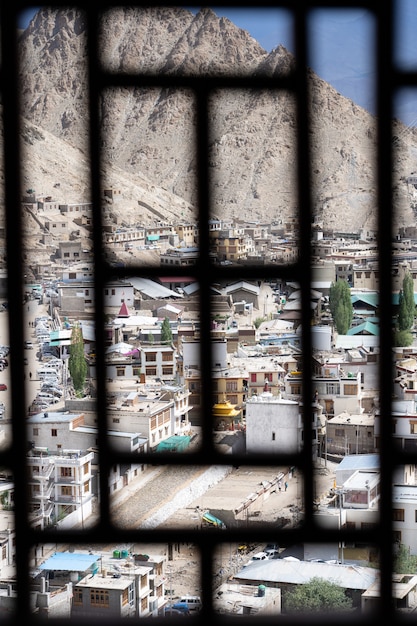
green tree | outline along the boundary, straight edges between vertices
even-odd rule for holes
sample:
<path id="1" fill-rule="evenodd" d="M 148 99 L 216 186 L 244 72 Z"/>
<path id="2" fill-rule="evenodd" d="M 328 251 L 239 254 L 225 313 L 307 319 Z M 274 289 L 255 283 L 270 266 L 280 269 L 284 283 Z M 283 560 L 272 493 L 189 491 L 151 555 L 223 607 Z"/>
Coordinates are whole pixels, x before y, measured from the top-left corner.
<path id="1" fill-rule="evenodd" d="M 415 308 L 414 293 L 414 285 L 412 277 L 408 270 L 405 274 L 402 285 L 402 290 L 400 291 L 399 298 L 398 325 L 399 330 L 402 331 L 410 330 L 412 328 L 414 321 Z"/>
<path id="2" fill-rule="evenodd" d="M 337 612 L 344 611 L 348 611 L 352 609 L 352 600 L 346 596 L 344 590 L 335 584 L 327 580 L 316 577 L 311 579 L 308 583 L 298 585 L 295 590 L 286 594 L 284 601 L 285 609 L 287 613 Z"/>
<path id="3" fill-rule="evenodd" d="M 265 318 L 263 317 L 259 317 L 255 319 L 253 323 L 254 323 L 255 328 L 258 329 L 260 326 L 265 320 Z"/>
<path id="4" fill-rule="evenodd" d="M 412 333 L 408 330 L 403 330 L 395 329 L 394 333 L 393 342 L 394 347 L 407 347 L 412 345 L 414 340 Z"/>
<path id="5" fill-rule="evenodd" d="M 345 335 L 349 329 L 351 325 L 353 314 L 353 309 L 350 288 L 346 280 L 339 280 L 331 284 L 329 295 L 329 306 L 337 332 L 342 335 Z"/>
<path id="6" fill-rule="evenodd" d="M 87 365 L 84 353 L 84 342 L 81 327 L 77 324 L 72 327 L 71 337 L 70 354 L 68 364 L 69 370 L 76 393 L 80 394 L 84 388 L 87 372 Z"/>
<path id="7" fill-rule="evenodd" d="M 417 557 L 410 554 L 410 548 L 400 543 L 397 550 L 395 555 L 393 568 L 395 573 L 404 574 L 415 574 L 417 567 Z"/>
<path id="8" fill-rule="evenodd" d="M 161 342 L 164 343 L 168 343 L 172 342 L 172 338 L 173 338 L 171 326 L 168 317 L 165 317 L 161 327 Z"/>

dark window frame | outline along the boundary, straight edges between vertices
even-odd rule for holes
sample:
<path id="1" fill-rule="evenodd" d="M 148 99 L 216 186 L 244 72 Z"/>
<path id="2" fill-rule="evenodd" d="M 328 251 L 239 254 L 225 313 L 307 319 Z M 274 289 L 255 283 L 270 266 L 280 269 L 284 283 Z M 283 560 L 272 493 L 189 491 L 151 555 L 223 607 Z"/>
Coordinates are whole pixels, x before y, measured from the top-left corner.
<path id="1" fill-rule="evenodd" d="M 286 79 L 241 78 L 237 77 L 182 79 L 166 76 L 113 76 L 102 74 L 97 58 L 97 27 L 98 6 L 70 3 L 86 12 L 89 34 L 88 42 L 91 98 L 91 147 L 93 207 L 100 207 L 100 131 L 96 113 L 96 102 L 101 89 L 114 85 L 183 86 L 195 90 L 198 109 L 197 149 L 199 164 L 199 224 L 206 224 L 209 218 L 208 135 L 208 95 L 215 89 L 235 87 L 292 90 L 297 99 L 298 121 L 298 166 L 299 194 L 300 256 L 290 265 L 278 269 L 265 266 L 245 270 L 246 277 L 277 277 L 298 280 L 302 294 L 303 404 L 308 408 L 312 396 L 310 355 L 311 351 L 310 322 L 311 178 L 309 152 L 309 126 L 306 66 L 307 55 L 306 20 L 307 3 L 290 0 L 279 5 L 294 11 L 297 69 Z M 391 600 L 392 545 L 391 502 L 392 471 L 395 466 L 415 462 L 415 454 L 395 449 L 391 435 L 391 372 L 392 358 L 390 337 L 392 315 L 391 292 L 391 256 L 385 252 L 391 249 L 393 209 L 391 199 L 393 157 L 391 135 L 394 90 L 402 86 L 417 86 L 417 75 L 394 67 L 392 49 L 393 27 L 393 1 L 357 2 L 344 2 L 342 6 L 368 8 L 377 19 L 377 38 L 376 53 L 378 74 L 377 91 L 378 131 L 378 230 L 379 274 L 386 277 L 380 284 L 380 327 L 381 331 L 380 402 L 382 415 L 380 440 L 381 479 L 380 522 L 376 531 L 365 530 L 359 534 L 345 529 L 341 533 L 326 529 L 326 540 L 360 541 L 378 546 L 381 558 L 381 600 L 375 614 L 348 616 L 345 623 L 379 624 L 384 617 L 388 622 L 405 623 L 406 617 L 394 611 Z M 22 359 L 13 359 L 10 363 L 12 411 L 12 447 L 0 451 L 1 465 L 12 468 L 15 484 L 16 535 L 16 586 L 18 597 L 15 622 L 29 625 L 39 620 L 30 610 L 29 558 L 36 543 L 84 543 L 91 546 L 91 536 L 97 542 L 124 543 L 134 541 L 175 543 L 183 537 L 199 546 L 202 558 L 203 612 L 201 616 L 218 624 L 229 623 L 222 615 L 213 615 L 212 594 L 213 569 L 212 554 L 219 541 L 265 540 L 265 531 L 240 532 L 227 529 L 221 534 L 199 531 L 186 533 L 158 530 L 121 530 L 111 524 L 109 513 L 110 502 L 107 476 L 113 463 L 130 459 L 111 450 L 106 435 L 105 369 L 104 342 L 97 342 L 98 418 L 100 458 L 100 521 L 93 531 L 38 531 L 29 524 L 29 507 L 27 497 L 26 437 L 21 436 L 25 426 L 26 409 Z M 23 231 L 21 213 L 15 209 L 20 205 L 19 93 L 16 36 L 18 11 L 33 5 L 29 2 L 1 3 L 1 93 L 3 108 L 7 272 L 9 284 L 9 336 L 14 351 L 23 354 L 24 318 L 21 304 L 24 269 L 21 251 L 16 242 Z M 194 269 L 201 288 L 201 338 L 203 442 L 197 458 L 193 453 L 177 460 L 182 464 L 229 464 L 231 460 L 215 451 L 211 430 L 211 417 L 210 336 L 210 282 L 216 278 L 242 276 L 234 268 L 217 266 L 208 271 L 209 247 L 208 229 L 200 228 L 200 257 Z M 311 453 L 285 456 L 285 461 L 302 469 L 305 500 L 305 522 L 301 528 L 285 531 L 286 542 L 322 542 L 323 530 L 316 525 L 313 514 L 313 470 Z M 93 237 L 96 268 L 95 279 L 95 321 L 98 336 L 104 336 L 105 325 L 103 295 L 105 285 L 120 274 L 102 262 L 102 220 L 100 212 L 94 210 Z M 132 268 L 122 274 L 154 276 L 160 273 L 160 268 Z M 250 459 L 251 465 L 269 465 L 278 463 L 274 455 L 260 455 Z M 308 410 L 303 412 L 305 440 L 311 441 L 311 418 Z M 341 3 L 310 1 L 308 7 L 341 8 Z M 322 623 L 322 618 L 303 616 L 297 623 Z M 160 464 L 177 462 L 172 456 L 160 455 Z M 254 623 L 254 617 L 239 616 L 239 623 Z M 258 622 L 276 624 L 277 618 L 265 619 L 257 617 Z M 282 615 L 278 618 L 281 624 L 297 622 Z M 135 457 L 135 463 L 147 463 L 148 456 Z M 249 460 L 237 456 L 234 463 L 242 465 Z M 276 531 L 275 540 L 283 541 L 283 531 Z M 182 266 L 175 266 L 170 273 L 178 275 Z M 182 271 L 188 276 L 190 270 L 188 266 Z M 61 6 L 58 0 L 51 7 Z M 112 624 L 125 621 L 113 619 Z"/>

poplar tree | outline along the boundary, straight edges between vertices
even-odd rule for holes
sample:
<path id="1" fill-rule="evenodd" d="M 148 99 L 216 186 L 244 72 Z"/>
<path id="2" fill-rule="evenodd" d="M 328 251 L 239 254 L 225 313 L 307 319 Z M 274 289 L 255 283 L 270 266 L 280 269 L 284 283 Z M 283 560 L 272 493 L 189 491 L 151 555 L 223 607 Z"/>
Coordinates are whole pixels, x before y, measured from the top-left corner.
<path id="1" fill-rule="evenodd" d="M 407 271 L 403 279 L 402 290 L 399 295 L 398 327 L 400 331 L 409 330 L 412 328 L 414 321 L 415 308 L 414 293 L 414 285 L 412 277 L 409 271 Z"/>
<path id="2" fill-rule="evenodd" d="M 172 342 L 172 336 L 173 338 L 172 331 L 168 316 L 167 318 L 166 316 L 161 327 L 161 342 L 164 343 L 168 343 Z"/>
<path id="3" fill-rule="evenodd" d="M 68 365 L 75 391 L 79 394 L 83 391 L 87 374 L 87 365 L 84 353 L 84 341 L 81 327 L 77 324 L 72 327 L 71 337 L 70 352 Z"/>
<path id="4" fill-rule="evenodd" d="M 350 288 L 346 280 L 340 280 L 331 284 L 329 295 L 329 306 L 337 332 L 341 335 L 345 335 L 350 328 L 353 316 L 353 309 Z"/>

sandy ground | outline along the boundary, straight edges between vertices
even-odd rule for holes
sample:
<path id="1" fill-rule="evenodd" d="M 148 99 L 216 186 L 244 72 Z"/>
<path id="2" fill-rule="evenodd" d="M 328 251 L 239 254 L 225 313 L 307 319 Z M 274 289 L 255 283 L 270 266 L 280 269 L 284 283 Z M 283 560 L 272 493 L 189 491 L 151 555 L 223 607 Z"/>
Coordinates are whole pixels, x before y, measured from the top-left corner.
<path id="1" fill-rule="evenodd" d="M 165 528 L 197 528 L 201 523 L 201 511 L 215 511 L 237 509 L 249 496 L 253 497 L 262 486 L 272 480 L 283 468 L 265 468 L 241 467 L 232 471 L 222 480 L 208 489 L 185 507 L 176 509 L 169 518 L 163 521 L 160 526 Z M 198 550 L 191 543 L 174 544 L 171 555 L 166 545 L 137 544 L 130 547 L 134 553 L 161 554 L 172 557 L 167 564 L 167 577 L 166 586 L 172 599 L 176 600 L 183 594 L 198 595 L 202 592 L 199 577 L 200 563 Z M 270 522 L 283 517 L 289 526 L 298 525 L 303 505 L 301 475 L 291 477 L 284 475 L 282 490 L 273 490 L 256 498 L 248 516 L 249 520 Z M 238 544 L 220 544 L 219 549 L 214 556 L 214 573 L 213 588 L 217 587 L 242 568 L 252 555 L 264 548 L 263 544 L 253 544 L 244 552 L 238 551 Z M 317 499 L 325 498 L 333 485 L 334 477 L 334 464 L 321 462 L 316 471 L 316 489 Z M 128 488 L 124 496 L 129 500 Z M 269 541 L 273 543 L 276 538 L 272 536 Z M 285 491 L 285 481 L 289 483 Z"/>

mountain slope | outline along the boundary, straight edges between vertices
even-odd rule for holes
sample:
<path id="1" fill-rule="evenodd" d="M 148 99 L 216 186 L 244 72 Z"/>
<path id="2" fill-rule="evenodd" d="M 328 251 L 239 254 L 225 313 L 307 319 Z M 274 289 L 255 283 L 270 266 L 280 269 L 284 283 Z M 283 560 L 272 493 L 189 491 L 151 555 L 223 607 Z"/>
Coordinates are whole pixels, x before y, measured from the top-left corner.
<path id="1" fill-rule="evenodd" d="M 296 169 L 296 109 L 291 93 L 225 90 L 212 95 L 210 102 L 210 173 L 212 184 L 212 208 L 214 216 L 289 223 L 296 220 L 298 203 L 294 185 Z M 103 92 L 100 104 L 102 144 L 106 175 L 105 186 L 131 185 L 132 217 L 139 221 L 149 218 L 137 211 L 138 202 L 161 208 L 157 195 L 166 194 L 173 202 L 170 219 L 176 216 L 193 217 L 191 206 L 197 202 L 195 137 L 196 121 L 193 94 L 180 89 L 138 88 L 116 89 Z M 287 72 L 295 60 L 285 48 L 278 46 L 269 54 L 247 33 L 209 9 L 203 9 L 196 16 L 184 9 L 169 8 L 140 10 L 120 8 L 107 14 L 103 20 L 100 55 L 104 66 L 116 72 L 157 72 L 173 74 L 273 74 Z M 376 127 L 374 118 L 309 71 L 312 130 L 311 137 L 315 219 L 331 230 L 376 229 L 375 164 Z M 26 119 L 84 153 L 87 149 L 87 100 L 86 27 L 82 15 L 72 10 L 53 10 L 49 8 L 40 11 L 20 39 L 23 113 Z M 414 225 L 413 201 L 405 180 L 413 173 L 417 147 L 417 132 L 396 123 L 398 156 L 395 162 L 394 187 L 398 226 Z M 65 177 L 68 163 L 63 163 L 61 177 Z"/>

